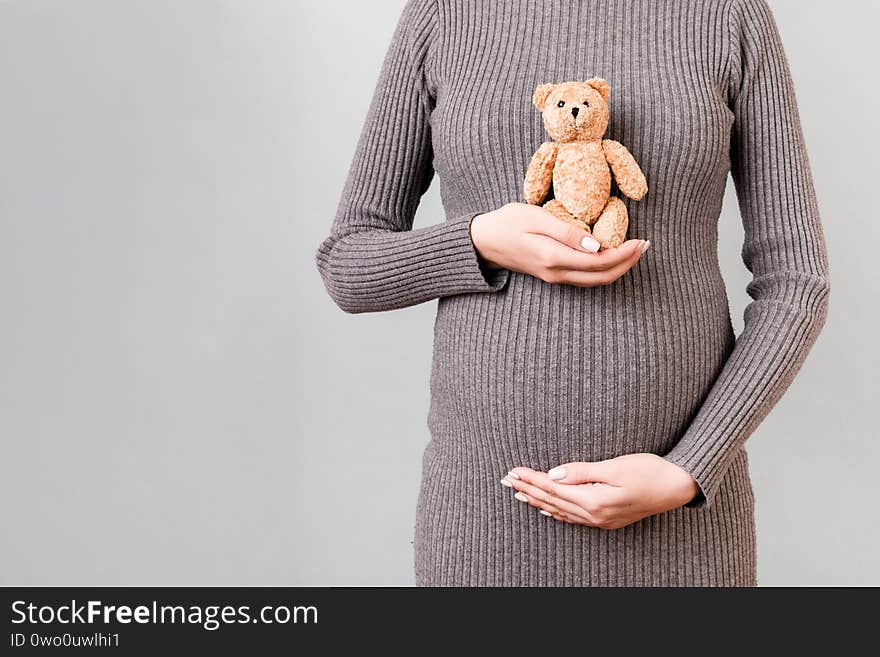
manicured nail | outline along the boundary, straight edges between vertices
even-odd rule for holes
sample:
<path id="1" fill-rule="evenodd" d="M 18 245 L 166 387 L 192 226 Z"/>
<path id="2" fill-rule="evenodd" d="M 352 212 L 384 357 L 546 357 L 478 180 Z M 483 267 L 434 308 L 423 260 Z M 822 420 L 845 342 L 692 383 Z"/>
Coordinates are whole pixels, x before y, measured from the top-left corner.
<path id="1" fill-rule="evenodd" d="M 584 237 L 581 241 L 581 245 L 583 249 L 589 252 L 595 253 L 599 250 L 600 246 L 599 242 L 589 235 Z"/>
<path id="2" fill-rule="evenodd" d="M 649 240 L 645 240 L 640 248 L 641 253 L 643 253 L 648 249 L 650 245 L 650 241 Z"/>
<path id="3" fill-rule="evenodd" d="M 528 497 L 524 494 L 520 492 L 517 492 L 514 496 L 517 500 L 522 502 L 526 502 L 528 501 Z"/>
<path id="4" fill-rule="evenodd" d="M 511 483 L 505 479 L 501 479 L 500 481 L 501 485 L 505 486 L 506 487 L 511 488 L 513 487 Z"/>
<path id="5" fill-rule="evenodd" d="M 548 477 L 552 480 L 559 480 L 565 478 L 566 474 L 566 469 L 562 466 L 557 466 L 548 471 Z"/>
<path id="6" fill-rule="evenodd" d="M 519 480 L 520 476 L 516 473 L 513 471 L 508 471 L 507 476 L 513 479 Z"/>
<path id="7" fill-rule="evenodd" d="M 542 509 L 538 512 L 542 515 L 549 517 L 553 515 L 549 512 L 545 510 Z"/>

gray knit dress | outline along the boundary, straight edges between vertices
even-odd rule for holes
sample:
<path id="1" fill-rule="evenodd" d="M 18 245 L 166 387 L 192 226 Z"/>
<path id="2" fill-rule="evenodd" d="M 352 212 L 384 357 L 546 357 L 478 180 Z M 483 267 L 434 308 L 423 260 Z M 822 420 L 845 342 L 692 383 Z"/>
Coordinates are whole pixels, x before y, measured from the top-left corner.
<path id="1" fill-rule="evenodd" d="M 428 424 L 431 438 L 424 452 L 414 540 L 416 584 L 482 586 L 754 585 L 756 581 L 754 502 L 744 443 L 790 384 L 825 321 L 829 288 L 827 256 L 789 69 L 772 14 L 763 0 L 409 0 L 392 38 L 329 236 L 318 249 L 317 264 L 331 297 L 347 312 L 385 311 L 437 299 Z M 537 84 L 597 77 L 611 82 L 611 123 L 606 136 L 626 144 L 646 173 L 650 193 L 640 202 L 629 202 L 630 237 L 650 239 L 652 246 L 633 269 L 611 285 L 589 289 L 549 283 L 521 273 L 489 270 L 480 262 L 468 234 L 472 216 L 522 198 L 522 182 L 530 157 L 547 136 L 530 99 Z M 660 454 L 692 473 L 702 493 L 689 505 L 613 530 L 560 523 L 515 500 L 497 481 L 514 465 L 544 470 L 563 462 L 601 460 L 636 451 Z M 728 173 L 732 173 L 745 231 L 742 259 L 752 274 L 743 334 L 735 338 L 717 254 L 717 226 Z M 436 172 L 440 183 L 446 221 L 413 231 L 413 214 Z"/>

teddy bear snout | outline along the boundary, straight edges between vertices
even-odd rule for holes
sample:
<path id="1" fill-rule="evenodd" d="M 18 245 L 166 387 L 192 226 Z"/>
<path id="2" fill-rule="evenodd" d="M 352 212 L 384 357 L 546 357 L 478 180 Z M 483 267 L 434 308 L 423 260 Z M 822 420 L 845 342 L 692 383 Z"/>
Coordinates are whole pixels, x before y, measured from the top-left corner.
<path id="1" fill-rule="evenodd" d="M 575 118 L 577 117 L 579 112 L 579 108 L 577 107 L 572 107 L 571 109 L 571 113 Z"/>

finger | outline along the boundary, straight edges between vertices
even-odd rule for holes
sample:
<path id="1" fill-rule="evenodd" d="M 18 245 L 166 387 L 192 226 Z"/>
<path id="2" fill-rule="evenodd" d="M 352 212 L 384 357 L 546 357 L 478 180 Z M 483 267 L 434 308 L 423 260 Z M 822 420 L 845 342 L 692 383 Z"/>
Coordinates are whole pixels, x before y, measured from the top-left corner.
<path id="1" fill-rule="evenodd" d="M 558 483 L 569 484 L 595 483 L 599 482 L 613 485 L 617 485 L 618 464 L 612 459 L 592 462 L 572 462 L 562 464 L 550 469 L 547 474 L 549 479 Z"/>
<path id="2" fill-rule="evenodd" d="M 647 242 L 643 240 L 630 240 L 617 247 L 594 253 L 589 253 L 571 247 L 558 241 L 551 236 L 538 233 L 530 233 L 532 237 L 539 240 L 536 246 L 544 265 L 551 269 L 566 270 L 581 272 L 605 272 L 626 263 L 642 253 Z"/>
<path id="3" fill-rule="evenodd" d="M 560 513 L 551 513 L 547 515 L 554 520 L 570 524 L 583 524 L 576 521 L 571 520 L 569 516 L 567 516 L 563 513 L 559 512 Z"/>
<path id="4" fill-rule="evenodd" d="M 520 496 L 515 498 L 520 501 L 528 503 L 539 508 L 552 507 L 547 509 L 548 511 L 557 510 L 576 517 L 584 517 L 585 511 L 575 503 L 563 499 L 556 496 L 544 489 L 527 482 L 522 479 L 513 479 L 511 482 L 512 486 Z"/>
<path id="5" fill-rule="evenodd" d="M 539 514 L 546 517 L 564 517 L 565 513 L 553 506 L 542 503 L 538 505 L 532 505 L 538 507 Z"/>
<path id="6" fill-rule="evenodd" d="M 556 513 L 552 513 L 548 516 L 558 521 L 569 524 L 588 526 L 592 526 L 589 523 L 582 519 L 577 518 L 560 511 Z"/>
<path id="7" fill-rule="evenodd" d="M 580 253 L 586 252 L 595 257 L 588 259 L 595 263 L 597 267 L 608 268 L 628 256 L 630 248 L 639 248 L 643 246 L 644 240 L 635 239 L 627 240 L 617 247 L 598 251 L 598 241 L 588 232 L 576 225 L 553 216 L 550 212 L 543 210 L 533 217 L 529 224 L 528 232 L 535 234 L 544 235 L 566 245 Z"/>
<path id="8" fill-rule="evenodd" d="M 582 228 L 553 216 L 550 212 L 545 211 L 543 217 L 536 214 L 534 221 L 534 226 L 531 232 L 548 236 L 559 242 L 579 251 L 585 251 L 594 254 L 599 251 L 600 245 L 596 239 Z"/>
<path id="9" fill-rule="evenodd" d="M 556 483 L 547 476 L 546 473 L 525 467 L 518 467 L 511 469 L 507 476 L 514 485 L 519 482 L 523 482 L 542 489 L 551 495 L 555 495 Z"/>
<path id="10" fill-rule="evenodd" d="M 590 271 L 570 270 L 562 271 L 559 278 L 561 282 L 582 287 L 595 287 L 601 285 L 607 285 L 617 280 L 633 267 L 641 257 L 642 252 L 637 250 L 635 254 L 628 259 L 612 268 L 604 271 L 596 272 Z"/>
<path id="11" fill-rule="evenodd" d="M 556 504 L 564 504 L 568 508 L 568 504 L 560 500 L 555 504 L 538 497 L 541 494 L 539 489 L 534 489 L 531 494 L 519 491 L 514 495 L 515 499 L 530 506 L 534 507 L 541 513 L 552 516 L 557 516 L 571 522 L 576 522 L 582 524 L 589 524 L 589 519 L 585 516 L 576 514 L 574 511 L 565 511 Z"/>
<path id="12" fill-rule="evenodd" d="M 512 472 L 518 475 L 521 479 L 512 481 L 514 488 L 520 489 L 518 484 L 524 482 L 544 494 L 542 498 L 538 492 L 539 499 L 547 499 L 566 512 L 576 509 L 575 513 L 579 516 L 593 522 L 590 510 L 598 507 L 601 493 L 590 486 L 565 484 L 560 484 L 550 479 L 546 473 L 535 471 L 528 468 L 515 468 Z"/>
<path id="13" fill-rule="evenodd" d="M 570 516 L 566 514 L 562 513 L 559 518 L 563 522 L 570 524 L 580 525 L 587 526 L 587 527 L 592 526 L 590 523 L 584 520 Z"/>
<path id="14" fill-rule="evenodd" d="M 541 489 L 547 493 L 555 497 L 559 497 L 557 490 L 562 487 L 553 480 L 544 472 L 525 467 L 518 467 L 513 469 L 508 473 L 508 477 L 514 485 L 520 482 L 524 482 L 530 485 Z"/>

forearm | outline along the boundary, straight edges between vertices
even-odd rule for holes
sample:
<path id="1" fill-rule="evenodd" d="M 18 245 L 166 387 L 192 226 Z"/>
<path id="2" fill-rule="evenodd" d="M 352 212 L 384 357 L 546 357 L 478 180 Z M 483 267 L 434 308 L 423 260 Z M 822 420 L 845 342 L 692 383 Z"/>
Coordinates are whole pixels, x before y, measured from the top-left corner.
<path id="1" fill-rule="evenodd" d="M 800 369 L 826 320 L 829 288 L 828 279 L 819 277 L 805 279 L 799 276 L 797 284 L 790 280 L 790 299 L 780 295 L 752 302 L 745 311 L 746 327 L 697 415 L 684 435 L 665 457 L 687 471 L 696 481 L 702 493 L 691 504 L 700 505 L 712 500 L 738 451 L 779 400 Z"/>
<path id="2" fill-rule="evenodd" d="M 404 8 L 386 54 L 329 235 L 316 250 L 316 264 L 330 295 L 344 311 L 355 313 L 395 309 L 454 294 L 499 290 L 506 281 L 507 271 L 484 271 L 471 240 L 469 229 L 473 213 L 452 217 L 444 223 L 415 230 L 411 229 L 419 202 L 434 177 L 430 113 L 433 104 L 432 53 L 436 46 L 438 7 L 434 0 L 409 0 Z"/>
<path id="3" fill-rule="evenodd" d="M 693 503 L 711 502 L 737 452 L 785 392 L 803 363 L 824 324 L 828 312 L 829 270 L 822 224 L 797 109 L 793 83 L 775 22 L 765 0 L 740 0 L 731 6 L 729 105 L 735 118 L 731 144 L 731 166 L 745 232 L 742 260 L 754 276 L 746 291 L 753 299 L 744 312 L 744 330 L 693 422 L 666 457 L 693 474 L 705 496 Z"/>
<path id="4" fill-rule="evenodd" d="M 414 230 L 398 231 L 375 229 L 366 229 L 341 235 L 332 235 L 322 243 L 317 253 L 316 262 L 330 296 L 346 312 L 355 313 L 390 310 L 410 306 L 441 297 L 466 293 L 495 291 L 503 287 L 508 275 L 507 270 L 490 270 L 481 263 L 472 244 L 469 231 L 472 215 L 465 215 L 440 224 Z"/>

